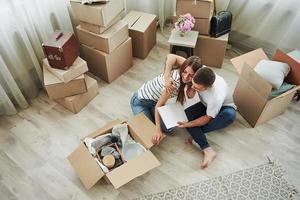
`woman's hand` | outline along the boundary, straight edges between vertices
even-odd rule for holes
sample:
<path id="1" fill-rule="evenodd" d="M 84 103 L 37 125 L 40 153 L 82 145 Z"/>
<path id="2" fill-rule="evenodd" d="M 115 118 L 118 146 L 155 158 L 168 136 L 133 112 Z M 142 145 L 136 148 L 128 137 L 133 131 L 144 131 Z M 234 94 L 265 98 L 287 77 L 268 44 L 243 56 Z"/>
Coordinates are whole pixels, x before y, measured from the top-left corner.
<path id="1" fill-rule="evenodd" d="M 175 82 L 172 78 L 168 76 L 164 76 L 164 77 L 166 92 L 171 95 L 175 92 L 176 88 L 176 86 Z"/>
<path id="2" fill-rule="evenodd" d="M 196 92 L 196 90 L 190 87 L 188 88 L 187 89 L 186 93 L 188 97 L 189 98 L 193 98 L 195 96 Z"/>
<path id="3" fill-rule="evenodd" d="M 152 139 L 152 143 L 155 145 L 159 145 L 159 144 L 163 137 L 163 133 L 161 131 L 157 131 L 153 137 Z"/>
<path id="4" fill-rule="evenodd" d="M 188 83 L 187 86 L 186 94 L 188 98 L 193 98 L 195 96 L 196 92 L 197 91 L 193 88 L 192 87 L 192 83 Z"/>

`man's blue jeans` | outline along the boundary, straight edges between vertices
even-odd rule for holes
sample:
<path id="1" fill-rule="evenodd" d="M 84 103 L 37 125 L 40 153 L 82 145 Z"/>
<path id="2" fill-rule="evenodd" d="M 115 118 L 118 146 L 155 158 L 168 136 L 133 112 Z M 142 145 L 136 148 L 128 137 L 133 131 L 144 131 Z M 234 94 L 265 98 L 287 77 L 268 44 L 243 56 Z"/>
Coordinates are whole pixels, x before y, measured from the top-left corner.
<path id="1" fill-rule="evenodd" d="M 143 99 L 139 99 L 138 96 L 137 92 L 135 92 L 132 97 L 130 102 L 132 111 L 133 114 L 136 115 L 142 112 L 146 115 L 145 116 L 155 124 L 155 107 L 157 102 L 153 101 L 154 100 Z M 173 130 L 171 129 L 167 129 L 165 126 L 165 125 L 161 119 L 161 128 L 164 133 L 169 133 Z"/>
<path id="2" fill-rule="evenodd" d="M 236 118 L 236 111 L 233 107 L 227 106 L 223 106 L 220 111 L 218 115 L 207 124 L 203 126 L 198 126 L 190 128 L 187 128 L 187 129 L 189 133 L 192 137 L 195 142 L 200 146 L 202 150 L 210 146 L 205 135 L 205 133 L 213 131 L 224 128 L 228 126 L 234 122 Z M 195 120 L 196 119 L 202 116 L 206 115 L 206 106 L 205 106 L 200 102 L 196 104 L 189 107 L 185 110 L 185 112 L 189 121 Z"/>

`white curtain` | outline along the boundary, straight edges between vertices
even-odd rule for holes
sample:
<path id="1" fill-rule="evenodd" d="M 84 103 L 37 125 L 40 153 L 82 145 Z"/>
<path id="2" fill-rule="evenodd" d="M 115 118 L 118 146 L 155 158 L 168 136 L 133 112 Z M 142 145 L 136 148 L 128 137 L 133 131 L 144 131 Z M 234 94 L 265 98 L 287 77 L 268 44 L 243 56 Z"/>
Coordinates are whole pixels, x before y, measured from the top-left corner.
<path id="1" fill-rule="evenodd" d="M 257 48 L 263 47 L 268 54 L 272 54 L 277 47 L 287 51 L 295 49 L 300 49 L 300 1 L 298 0 L 246 0 L 231 0 L 227 9 L 232 12 L 234 17 L 233 24 L 233 31 L 230 38 L 232 45 L 246 51 Z"/>
<path id="2" fill-rule="evenodd" d="M 64 0 L 5 0 L 0 0 L 0 59 L 0 115 L 6 114 L 7 115 L 15 114 L 18 108 L 22 109 L 28 107 L 28 102 L 26 99 L 36 97 L 42 85 L 41 61 L 44 56 L 41 45 L 55 29 L 63 29 L 67 31 L 73 31 L 68 10 L 68 1 Z"/>

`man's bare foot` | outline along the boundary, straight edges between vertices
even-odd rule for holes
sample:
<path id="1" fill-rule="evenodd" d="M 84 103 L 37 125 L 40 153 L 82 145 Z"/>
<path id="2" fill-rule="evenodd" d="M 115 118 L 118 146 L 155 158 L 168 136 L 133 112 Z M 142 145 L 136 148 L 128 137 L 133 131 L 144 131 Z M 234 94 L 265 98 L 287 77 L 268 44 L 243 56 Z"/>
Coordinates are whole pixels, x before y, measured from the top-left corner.
<path id="1" fill-rule="evenodd" d="M 207 147 L 209 148 L 205 148 L 203 151 L 204 155 L 203 161 L 200 166 L 202 170 L 203 169 L 204 169 L 216 158 L 217 154 L 211 147 Z"/>
<path id="2" fill-rule="evenodd" d="M 192 145 L 193 139 L 190 135 L 186 140 L 185 143 L 188 144 Z"/>

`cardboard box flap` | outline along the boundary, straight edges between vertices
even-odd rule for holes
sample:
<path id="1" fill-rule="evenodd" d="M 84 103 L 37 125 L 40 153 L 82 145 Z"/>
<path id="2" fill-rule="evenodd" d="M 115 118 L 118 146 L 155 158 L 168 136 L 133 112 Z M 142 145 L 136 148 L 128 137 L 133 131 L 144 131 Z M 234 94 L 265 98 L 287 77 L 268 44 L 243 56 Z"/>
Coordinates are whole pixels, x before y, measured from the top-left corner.
<path id="1" fill-rule="evenodd" d="M 256 92 L 263 98 L 267 99 L 272 89 L 272 86 L 258 74 L 251 68 L 248 64 L 244 63 L 240 77 L 246 81 L 247 81 L 250 86 L 251 84 L 251 87 L 255 88 Z"/>
<path id="2" fill-rule="evenodd" d="M 231 61 L 234 66 L 239 74 L 241 74 L 244 63 L 246 63 L 252 68 L 254 68 L 258 62 L 264 59 L 269 60 L 269 59 L 265 53 L 262 48 L 260 48 L 242 55 L 231 59 Z"/>
<path id="3" fill-rule="evenodd" d="M 122 29 L 126 26 L 128 26 L 127 23 L 123 22 L 124 21 L 120 21 L 118 22 L 111 26 L 111 27 L 101 34 L 100 33 L 101 37 L 105 38 L 109 38 L 117 32 Z"/>
<path id="4" fill-rule="evenodd" d="M 132 136 L 136 141 L 141 143 L 145 148 L 149 149 L 153 146 L 152 139 L 153 136 L 156 130 L 155 125 L 142 113 L 130 118 L 127 122 L 129 126 L 129 131 L 130 131 Z"/>
<path id="5" fill-rule="evenodd" d="M 132 11 L 126 15 L 122 20 L 123 22 L 127 23 L 130 29 L 131 29 L 131 28 L 137 21 L 141 16 L 141 13 L 137 11 Z"/>
<path id="6" fill-rule="evenodd" d="M 123 121 L 117 119 L 113 121 L 108 123 L 104 126 L 101 128 L 97 130 L 85 137 L 94 138 L 98 136 L 108 132 L 111 131 L 112 128 L 117 125 L 123 123 Z"/>
<path id="7" fill-rule="evenodd" d="M 141 32 L 145 32 L 146 30 L 152 22 L 156 19 L 156 15 L 145 13 L 141 13 L 141 15 L 137 21 L 131 26 L 131 29 L 134 30 Z"/>
<path id="8" fill-rule="evenodd" d="M 97 183 L 104 175 L 104 174 L 100 167 L 94 159 L 88 150 L 82 142 L 79 147 L 73 152 L 68 156 L 68 159 L 73 168 L 87 190 L 89 189 Z"/>
<path id="9" fill-rule="evenodd" d="M 287 92 L 267 102 L 266 107 L 265 105 L 264 109 L 257 122 L 257 124 L 262 124 L 262 123 L 271 119 L 283 113 L 287 108 L 293 98 L 294 95 L 297 89 L 297 87 L 295 87 Z"/>
<path id="10" fill-rule="evenodd" d="M 61 83 L 65 83 L 57 77 L 47 69 L 45 65 L 43 65 L 43 72 L 44 84 L 47 85 L 51 85 Z M 77 80 L 84 79 L 84 74 L 83 74 L 79 76 L 72 80 Z"/>
<path id="11" fill-rule="evenodd" d="M 293 93 L 293 96 L 297 90 L 300 90 L 300 86 L 297 86 L 293 88 L 278 96 L 270 100 L 271 101 L 281 98 L 290 94 Z"/>
<path id="12" fill-rule="evenodd" d="M 147 150 L 147 151 L 138 156 L 133 159 L 128 161 L 119 167 L 106 174 L 106 176 L 112 184 L 116 189 L 127 183 L 135 178 L 144 174 L 154 168 L 160 165 L 160 163 L 157 159 L 152 153 L 151 151 Z"/>

